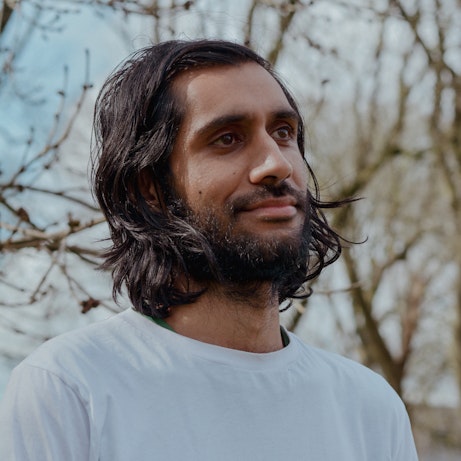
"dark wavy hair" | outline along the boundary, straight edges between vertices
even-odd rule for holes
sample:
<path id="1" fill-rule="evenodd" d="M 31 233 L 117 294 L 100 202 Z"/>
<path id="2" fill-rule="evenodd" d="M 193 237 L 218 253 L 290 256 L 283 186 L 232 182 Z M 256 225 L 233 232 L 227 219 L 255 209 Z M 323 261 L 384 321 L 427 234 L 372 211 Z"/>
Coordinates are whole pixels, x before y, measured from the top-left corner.
<path id="1" fill-rule="evenodd" d="M 139 182 L 141 172 L 146 169 L 162 195 L 167 195 L 170 182 L 169 160 L 183 116 L 183 108 L 174 95 L 172 85 L 176 77 L 186 70 L 237 65 L 254 62 L 266 69 L 277 81 L 300 120 L 297 138 L 300 153 L 304 156 L 304 127 L 300 112 L 293 98 L 267 61 L 245 46 L 218 40 L 199 40 L 195 41 L 169 41 L 145 48 L 135 53 L 112 74 L 105 83 L 96 102 L 94 123 L 93 180 L 94 193 L 108 222 L 112 243 L 105 253 L 102 268 L 111 270 L 114 280 L 113 293 L 115 300 L 125 284 L 134 309 L 154 317 L 167 317 L 172 306 L 194 302 L 204 292 L 190 291 L 188 282 L 184 291 L 178 288 L 178 276 L 190 283 L 192 276 L 183 255 L 201 255 L 209 266 L 209 271 L 216 280 L 220 279 L 219 269 L 207 239 L 187 222 L 169 211 L 164 202 L 158 211 L 152 209 L 140 191 Z M 317 277 L 325 267 L 335 261 L 341 253 L 341 237 L 329 227 L 322 209 L 340 206 L 345 202 L 321 202 L 318 184 L 310 165 L 306 162 L 306 166 L 313 182 L 313 191 L 307 191 L 309 199 L 309 253 L 307 262 L 298 273 L 290 274 L 279 287 L 279 301 L 296 297 L 309 297 L 311 289 L 299 292 L 304 283 Z"/>

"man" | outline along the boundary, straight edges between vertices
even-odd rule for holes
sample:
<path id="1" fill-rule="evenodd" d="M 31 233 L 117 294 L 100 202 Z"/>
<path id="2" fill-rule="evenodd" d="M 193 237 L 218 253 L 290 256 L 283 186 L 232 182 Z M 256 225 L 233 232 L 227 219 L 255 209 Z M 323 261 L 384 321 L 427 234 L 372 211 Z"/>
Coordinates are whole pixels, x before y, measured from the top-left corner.
<path id="1" fill-rule="evenodd" d="M 341 249 L 340 239 L 324 219 L 321 208 L 341 204 L 320 202 L 314 175 L 304 159 L 303 123 L 295 102 L 265 60 L 243 46 L 221 41 L 171 42 L 155 45 L 136 54 L 107 81 L 97 102 L 95 122 L 97 146 L 94 173 L 94 190 L 109 224 L 112 241 L 103 266 L 113 271 L 115 295 L 125 287 L 134 307 L 106 321 L 51 340 L 24 361 L 13 373 L 2 409 L 1 460 L 135 460 L 207 460 L 412 461 L 417 459 L 404 405 L 383 379 L 361 365 L 306 345 L 279 326 L 279 305 L 287 298 L 309 295 L 299 288 L 337 258 Z"/>

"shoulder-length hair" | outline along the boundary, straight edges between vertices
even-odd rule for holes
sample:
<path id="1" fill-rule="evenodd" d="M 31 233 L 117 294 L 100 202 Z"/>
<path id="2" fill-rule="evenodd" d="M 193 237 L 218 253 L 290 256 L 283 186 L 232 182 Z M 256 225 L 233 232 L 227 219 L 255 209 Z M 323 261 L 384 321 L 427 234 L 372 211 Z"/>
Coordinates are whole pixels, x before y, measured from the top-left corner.
<path id="1" fill-rule="evenodd" d="M 277 80 L 300 121 L 297 138 L 300 153 L 304 156 L 304 127 L 300 112 L 293 98 L 267 61 L 245 46 L 219 40 L 200 40 L 196 41 L 169 41 L 140 50 L 134 54 L 107 79 L 96 102 L 94 124 L 95 145 L 93 151 L 93 186 L 95 195 L 108 222 L 112 244 L 104 253 L 103 269 L 111 269 L 114 281 L 113 292 L 115 300 L 125 285 L 134 309 L 153 317 L 167 317 L 172 306 L 191 303 L 199 297 L 201 292 L 178 288 L 178 277 L 191 279 L 187 265 L 183 257 L 185 251 L 204 255 L 212 273 L 219 280 L 219 270 L 208 242 L 201 233 L 167 210 L 152 210 L 139 188 L 140 174 L 147 169 L 153 182 L 166 193 L 169 186 L 169 160 L 183 116 L 183 109 L 173 95 L 172 84 L 176 77 L 186 70 L 224 66 L 234 66 L 253 61 L 265 69 Z M 310 296 L 310 290 L 298 291 L 304 283 L 317 277 L 325 266 L 335 261 L 341 253 L 341 238 L 329 226 L 321 209 L 339 206 L 344 202 L 324 202 L 320 200 L 318 184 L 310 165 L 305 163 L 313 183 L 313 190 L 308 192 L 309 199 L 310 237 L 308 262 L 300 274 L 291 274 L 279 289 L 279 302 L 289 298 Z"/>

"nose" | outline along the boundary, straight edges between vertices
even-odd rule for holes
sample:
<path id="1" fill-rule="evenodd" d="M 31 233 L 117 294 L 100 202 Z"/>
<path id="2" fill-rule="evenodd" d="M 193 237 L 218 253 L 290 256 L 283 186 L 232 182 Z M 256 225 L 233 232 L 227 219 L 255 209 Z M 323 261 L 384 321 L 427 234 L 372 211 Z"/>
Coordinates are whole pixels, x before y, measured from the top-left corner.
<path id="1" fill-rule="evenodd" d="M 267 132 L 256 139 L 252 150 L 255 160 L 249 174 L 249 179 L 252 184 L 277 185 L 281 183 L 292 175 L 293 171 L 293 166 L 275 140 Z"/>

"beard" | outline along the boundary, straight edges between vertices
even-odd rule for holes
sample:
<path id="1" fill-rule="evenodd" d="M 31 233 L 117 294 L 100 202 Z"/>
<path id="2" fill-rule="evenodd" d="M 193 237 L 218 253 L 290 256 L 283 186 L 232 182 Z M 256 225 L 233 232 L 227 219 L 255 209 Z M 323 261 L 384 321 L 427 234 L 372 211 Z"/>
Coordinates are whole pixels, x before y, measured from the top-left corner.
<path id="1" fill-rule="evenodd" d="M 307 271 L 310 230 L 308 214 L 308 193 L 302 194 L 284 183 L 280 186 L 262 186 L 258 191 L 235 199 L 219 210 L 208 209 L 199 212 L 195 211 L 180 197 L 169 197 L 167 206 L 175 217 L 180 219 L 190 229 L 199 234 L 206 247 L 199 252 L 179 242 L 186 269 L 190 277 L 199 282 L 218 282 L 230 286 L 253 287 L 263 282 L 269 282 L 276 291 L 287 282 L 291 284 L 295 280 L 304 281 Z M 258 200 L 280 196 L 291 195 L 296 198 L 298 206 L 304 213 L 305 218 L 299 229 L 289 236 L 272 238 L 259 236 L 258 234 L 236 228 L 240 212 L 248 205 Z"/>

